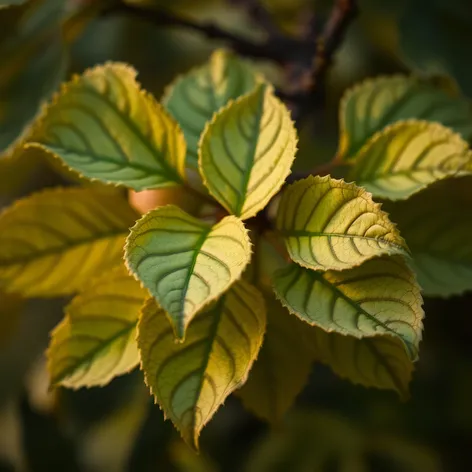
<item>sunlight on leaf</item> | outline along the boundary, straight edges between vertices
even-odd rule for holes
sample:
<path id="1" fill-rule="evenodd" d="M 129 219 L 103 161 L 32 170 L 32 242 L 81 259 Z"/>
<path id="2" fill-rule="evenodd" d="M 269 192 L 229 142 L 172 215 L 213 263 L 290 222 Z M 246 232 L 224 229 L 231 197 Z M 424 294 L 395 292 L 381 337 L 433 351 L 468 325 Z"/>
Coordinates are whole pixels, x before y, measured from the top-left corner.
<path id="1" fill-rule="evenodd" d="M 341 270 L 359 265 L 367 260 L 380 255 L 406 254 L 408 250 L 404 241 L 379 204 L 373 202 L 370 194 L 356 185 L 326 177 L 311 176 L 288 187 L 284 193 L 278 209 L 277 226 L 284 239 L 291 258 L 297 263 L 306 268 L 328 270 Z"/>
<path id="2" fill-rule="evenodd" d="M 146 302 L 138 326 L 138 343 L 145 380 L 156 400 L 190 446 L 197 449 L 200 432 L 226 398 L 246 381 L 248 374 L 261 346 L 266 324 L 266 312 L 263 297 L 254 287 L 244 281 L 239 281 L 231 289 L 209 308 L 195 317 L 189 327 L 185 343 L 175 343 L 173 331 L 166 318 L 165 313 L 152 298 Z"/>
<path id="3" fill-rule="evenodd" d="M 205 184 L 212 195 L 231 213 L 244 219 L 250 218 L 266 206 L 270 199 L 279 191 L 290 171 L 296 153 L 297 135 L 288 110 L 283 103 L 274 96 L 272 88 L 262 83 L 255 91 L 240 98 L 219 112 L 205 130 L 200 143 L 199 162 L 200 171 Z"/>
<path id="4" fill-rule="evenodd" d="M 397 123 L 387 128 L 372 138 L 361 150 L 356 157 L 353 166 L 348 174 L 347 179 L 356 181 L 357 185 L 364 187 L 375 196 L 392 200 L 398 200 L 405 199 L 434 182 L 449 176 L 468 173 L 467 167 L 472 160 L 472 154 L 468 149 L 467 143 L 450 130 L 436 123 L 430 123 L 422 121 L 407 121 Z"/>
<path id="5" fill-rule="evenodd" d="M 137 366 L 139 359 L 136 341 L 136 325 L 142 304 L 147 296 L 147 290 L 141 288 L 138 282 L 129 274 L 124 265 L 119 266 L 95 279 L 81 294 L 75 297 L 66 309 L 66 316 L 52 333 L 51 343 L 47 353 L 48 359 L 48 369 L 50 373 L 52 385 L 61 385 L 72 388 L 99 386 L 107 385 L 114 377 L 128 372 Z"/>
<path id="6" fill-rule="evenodd" d="M 412 272 L 400 256 L 384 257 L 365 262 L 362 266 L 340 272 L 336 271 L 320 272 L 306 269 L 294 264 L 278 271 L 274 276 L 274 284 L 276 295 L 289 311 L 308 323 L 319 327 L 328 332 L 334 332 L 359 338 L 375 336 L 381 334 L 389 334 L 402 340 L 411 358 L 416 361 L 418 354 L 418 346 L 421 339 L 423 313 L 420 289 Z"/>
<path id="7" fill-rule="evenodd" d="M 445 296 L 458 295 L 467 290 L 472 290 L 472 222 L 466 211 L 472 207 L 472 177 L 464 177 L 445 180 L 436 184 L 414 196 L 405 202 L 398 202 L 390 204 L 388 208 L 392 216 L 407 239 L 413 256 L 412 266 L 417 275 L 419 283 L 425 295 L 432 296 Z"/>
<path id="8" fill-rule="evenodd" d="M 187 143 L 187 166 L 198 171 L 198 144 L 206 123 L 212 119 L 214 113 L 227 104 L 229 100 L 234 99 L 251 91 L 261 79 L 255 72 L 250 64 L 228 51 L 219 49 L 215 51 L 210 58 L 209 62 L 203 66 L 197 68 L 178 78 L 167 90 L 162 100 L 164 105 L 178 122 L 183 130 Z"/>
<path id="9" fill-rule="evenodd" d="M 109 63 L 88 70 L 82 75 L 63 85 L 61 91 L 44 110 L 28 139 L 30 146 L 38 146 L 59 157 L 70 167 L 89 178 L 130 187 L 136 190 L 174 186 L 182 182 L 186 148 L 183 134 L 175 121 L 151 95 L 142 90 L 136 79 L 136 71 L 127 65 L 119 63 Z"/>
<path id="10" fill-rule="evenodd" d="M 469 103 L 462 97 L 454 96 L 420 78 L 403 76 L 393 76 L 370 79 L 350 89 L 343 97 L 340 108 L 340 124 L 341 130 L 340 147 L 338 151 L 339 158 L 352 159 L 366 142 L 376 133 L 395 122 L 410 119 L 426 120 L 432 122 L 439 122 L 461 134 L 467 140 L 472 138 L 472 109 Z"/>
<path id="11" fill-rule="evenodd" d="M 77 188 L 62 189 L 58 188 L 41 192 L 20 200 L 0 214 L 0 288 L 6 291 L 21 294 L 28 297 L 45 297 L 72 294 L 88 283 L 91 277 L 116 265 L 122 258 L 123 247 L 128 229 L 136 219 L 137 215 L 124 198 L 109 189 Z"/>
<path id="12" fill-rule="evenodd" d="M 189 215 L 176 206 L 169 205 L 152 211 L 143 216 L 132 229 L 125 248 L 126 260 L 130 269 L 135 275 L 150 291 L 167 313 L 178 338 L 183 339 L 188 324 L 195 314 L 204 306 L 222 294 L 231 284 L 237 280 L 250 260 L 251 252 L 249 238 L 242 222 L 233 216 L 226 217 L 214 226 L 203 222 Z"/>
<path id="13" fill-rule="evenodd" d="M 313 329 L 294 317 L 270 293 L 265 296 L 267 308 L 267 330 L 260 353 L 252 369 L 248 380 L 241 390 L 237 394 L 244 406 L 258 416 L 274 424 L 280 421 L 292 405 L 296 397 L 300 393 L 307 382 L 314 360 L 313 351 L 305 341 L 305 332 Z"/>

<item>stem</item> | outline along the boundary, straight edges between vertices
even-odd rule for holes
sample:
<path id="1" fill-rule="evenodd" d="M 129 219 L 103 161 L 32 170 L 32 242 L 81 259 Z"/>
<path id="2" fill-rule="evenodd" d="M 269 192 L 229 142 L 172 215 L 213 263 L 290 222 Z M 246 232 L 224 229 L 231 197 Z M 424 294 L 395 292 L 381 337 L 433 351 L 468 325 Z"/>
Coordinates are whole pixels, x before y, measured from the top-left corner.
<path id="1" fill-rule="evenodd" d="M 212 23 L 202 23 L 194 22 L 186 18 L 178 16 L 163 9 L 153 8 L 129 4 L 124 3 L 122 0 L 118 0 L 111 5 L 105 8 L 102 12 L 103 15 L 115 14 L 122 14 L 135 17 L 152 23 L 162 27 L 181 27 L 198 32 L 211 39 L 217 39 L 229 42 L 234 50 L 242 55 L 254 58 L 261 58 L 270 59 L 280 64 L 285 64 L 293 59 L 294 52 L 306 51 L 308 46 L 306 42 L 295 38 L 277 36 L 270 38 L 266 41 L 262 42 L 254 42 L 248 39 L 225 30 Z"/>

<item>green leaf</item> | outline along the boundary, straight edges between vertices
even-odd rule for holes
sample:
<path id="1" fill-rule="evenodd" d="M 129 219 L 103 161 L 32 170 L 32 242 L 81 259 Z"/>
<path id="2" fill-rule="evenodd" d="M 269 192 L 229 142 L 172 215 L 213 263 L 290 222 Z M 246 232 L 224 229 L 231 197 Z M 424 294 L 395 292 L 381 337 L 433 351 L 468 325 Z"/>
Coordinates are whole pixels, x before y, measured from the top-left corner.
<path id="1" fill-rule="evenodd" d="M 472 221 L 466 212 L 472 207 L 471 177 L 463 177 L 439 182 L 405 202 L 397 202 L 389 205 L 392 216 L 407 239 L 413 256 L 412 266 L 416 273 L 424 294 L 430 296 L 443 296 L 458 295 L 467 290 L 472 290 Z"/>
<path id="2" fill-rule="evenodd" d="M 373 201 L 369 193 L 353 184 L 328 177 L 311 176 L 288 187 L 282 197 L 278 211 L 277 226 L 284 239 L 291 259 L 304 267 L 325 270 L 331 269 L 340 270 L 356 266 L 371 258 L 382 255 L 406 254 L 408 250 L 404 241 L 393 224 L 389 220 L 387 214 L 381 210 L 381 206 Z"/>
<path id="3" fill-rule="evenodd" d="M 409 396 L 408 387 L 412 377 L 413 364 L 405 350 L 402 342 L 398 338 L 387 335 L 360 339 L 335 333 L 328 333 L 318 327 L 312 327 L 308 334 L 314 354 L 317 360 L 326 364 L 339 376 L 366 387 L 373 387 L 381 389 L 388 389 L 396 391 L 402 399 L 406 400 Z"/>
<path id="4" fill-rule="evenodd" d="M 139 284 L 127 271 L 124 265 L 119 266 L 103 274 L 87 286 L 84 291 L 73 299 L 66 309 L 66 316 L 53 331 L 50 345 L 47 353 L 49 370 L 52 385 L 61 385 L 72 388 L 104 386 L 117 376 L 129 372 L 139 364 L 139 355 L 136 342 L 136 326 L 141 307 L 147 295 L 147 290 L 141 288 Z"/>
<path id="5" fill-rule="evenodd" d="M 127 65 L 119 63 L 109 63 L 88 70 L 81 76 L 77 76 L 70 82 L 62 86 L 61 92 L 56 95 L 51 103 L 44 111 L 28 140 L 32 142 L 31 146 L 38 146 L 59 157 L 70 167 L 89 178 L 130 187 L 136 190 L 167 187 L 177 185 L 182 182 L 186 149 L 183 134 L 175 121 L 151 95 L 142 90 L 136 79 L 136 71 Z"/>
<path id="6" fill-rule="evenodd" d="M 201 140 L 199 155 L 199 165 L 203 180 L 210 193 L 231 213 L 243 219 L 249 218 L 265 207 L 271 198 L 278 192 L 288 175 L 295 156 L 297 139 L 297 135 L 288 110 L 283 103 L 274 96 L 272 88 L 265 84 L 261 84 L 251 93 L 244 96 L 231 103 L 217 114 L 206 128 Z"/>
<path id="7" fill-rule="evenodd" d="M 150 291 L 168 315 L 177 337 L 183 341 L 187 326 L 195 314 L 205 305 L 217 298 L 237 280 L 250 260 L 251 252 L 247 231 L 241 221 L 232 216 L 225 217 L 213 227 L 189 215 L 176 206 L 168 205 L 149 212 L 140 219 L 132 229 L 125 246 L 125 255 L 129 268 L 135 275 Z"/>
<path id="8" fill-rule="evenodd" d="M 357 185 L 364 187 L 375 196 L 392 200 L 405 199 L 436 181 L 450 176 L 465 173 L 472 159 L 472 155 L 466 142 L 450 130 L 438 124 L 419 121 L 407 121 L 397 123 L 385 129 L 373 137 L 362 149 L 357 156 L 347 178 L 356 181 Z"/>
<path id="9" fill-rule="evenodd" d="M 261 79 L 247 62 L 239 58 L 231 52 L 220 49 L 213 53 L 208 63 L 201 67 L 195 69 L 177 79 L 167 90 L 163 98 L 163 104 L 180 125 L 184 133 L 187 144 L 187 154 L 186 163 L 188 167 L 198 170 L 198 148 L 200 137 L 205 127 L 206 123 L 212 119 L 213 115 L 230 101 L 253 90 L 255 86 Z"/>
<path id="10" fill-rule="evenodd" d="M 307 382 L 314 359 L 312 351 L 304 340 L 306 335 L 305 331 L 313 330 L 294 317 L 276 300 L 272 294 L 267 294 L 265 298 L 267 307 L 267 330 L 262 348 L 252 369 L 248 380 L 241 390 L 236 393 L 245 407 L 264 419 L 272 423 L 279 422 L 292 405 L 295 399 Z"/>
<path id="11" fill-rule="evenodd" d="M 418 347 L 421 337 L 423 313 L 421 294 L 413 273 L 400 256 L 384 257 L 365 262 L 362 266 L 340 272 L 338 271 L 319 272 L 306 269 L 294 264 L 278 271 L 274 276 L 274 286 L 277 297 L 289 311 L 308 323 L 319 327 L 327 331 L 361 338 L 387 334 L 398 337 L 402 340 L 411 358 L 415 360 L 418 355 Z"/>
<path id="12" fill-rule="evenodd" d="M 186 341 L 182 343 L 175 343 L 172 329 L 167 322 L 165 312 L 151 299 L 145 304 L 138 326 L 138 343 L 145 380 L 156 400 L 190 446 L 198 449 L 198 438 L 201 430 L 211 418 L 226 397 L 245 382 L 253 362 L 259 351 L 265 330 L 266 318 L 264 299 L 256 289 L 245 281 L 239 281 L 212 306 L 197 316 L 189 326 Z"/>
<path id="13" fill-rule="evenodd" d="M 125 199 L 114 191 L 95 188 L 72 188 L 47 190 L 18 201 L 0 215 L 0 288 L 8 292 L 18 293 L 28 297 L 45 297 L 72 294 L 88 283 L 90 278 L 99 272 L 110 269 L 122 260 L 123 247 L 128 229 L 133 223 L 137 216 Z"/>
<path id="14" fill-rule="evenodd" d="M 397 76 L 390 76 L 367 80 L 349 90 L 343 97 L 340 108 L 340 118 L 341 135 L 338 156 L 347 160 L 353 158 L 372 136 L 387 126 L 399 121 L 415 119 L 441 123 L 445 126 L 453 129 L 467 139 L 472 138 L 472 108 L 463 97 L 452 96 L 445 91 L 417 77 Z"/>
<path id="15" fill-rule="evenodd" d="M 63 1 L 36 0 L 19 7 L 4 9 L 0 6 L 1 13 L 0 54 L 2 65 L 0 73 L 0 150 L 7 154 L 12 154 L 27 132 L 28 125 L 38 112 L 43 101 L 48 99 L 64 78 L 67 65 L 66 48 L 62 36 L 60 24 L 63 16 Z M 26 2 L 10 1 L 3 4 L 18 5 Z"/>

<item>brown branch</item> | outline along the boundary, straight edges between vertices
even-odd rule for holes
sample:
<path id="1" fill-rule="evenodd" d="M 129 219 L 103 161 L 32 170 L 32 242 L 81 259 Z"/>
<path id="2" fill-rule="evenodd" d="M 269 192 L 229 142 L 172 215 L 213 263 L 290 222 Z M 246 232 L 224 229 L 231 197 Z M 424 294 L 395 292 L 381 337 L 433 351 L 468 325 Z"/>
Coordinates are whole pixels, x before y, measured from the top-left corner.
<path id="1" fill-rule="evenodd" d="M 283 65 L 293 60 L 296 55 L 303 54 L 307 55 L 307 50 L 313 46 L 304 41 L 284 36 L 280 36 L 270 37 L 267 41 L 261 42 L 254 42 L 248 39 L 225 30 L 212 23 L 195 22 L 186 18 L 176 15 L 166 10 L 130 4 L 118 0 L 102 12 L 103 15 L 117 14 L 121 14 L 141 19 L 162 27 L 180 27 L 198 32 L 210 39 L 216 39 L 228 42 L 235 51 L 242 55 L 254 58 L 263 58 L 272 60 Z"/>
<path id="2" fill-rule="evenodd" d="M 269 11 L 261 4 L 260 0 L 229 0 L 229 2 L 237 6 L 243 7 L 247 12 L 249 16 L 255 24 L 259 25 L 269 36 L 273 37 L 282 36 L 282 34 L 278 26 Z"/>
<path id="3" fill-rule="evenodd" d="M 294 91 L 289 97 L 293 105 L 294 113 L 294 117 L 298 123 L 306 115 L 310 108 L 316 106 L 324 99 L 325 83 L 327 71 L 332 63 L 335 54 L 342 42 L 349 26 L 358 13 L 357 0 L 336 0 L 333 8 L 326 22 L 321 35 L 316 38 L 316 51 L 312 60 L 308 67 L 301 64 L 293 72 L 292 83 L 295 83 Z"/>

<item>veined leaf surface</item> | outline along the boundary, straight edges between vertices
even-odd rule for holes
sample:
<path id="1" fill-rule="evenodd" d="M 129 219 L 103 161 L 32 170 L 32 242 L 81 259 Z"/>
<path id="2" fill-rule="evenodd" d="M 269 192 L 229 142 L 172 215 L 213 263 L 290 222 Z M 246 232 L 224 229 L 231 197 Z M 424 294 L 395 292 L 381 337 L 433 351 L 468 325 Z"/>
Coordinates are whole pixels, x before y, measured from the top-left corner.
<path id="1" fill-rule="evenodd" d="M 359 152 L 348 175 L 348 179 L 355 180 L 358 185 L 364 187 L 375 196 L 392 200 L 405 199 L 436 181 L 450 176 L 467 172 L 466 168 L 472 159 L 472 154 L 468 149 L 467 143 L 456 134 L 439 124 L 417 121 L 406 121 L 397 123 L 385 129 L 373 137 Z"/>
<path id="2" fill-rule="evenodd" d="M 195 69 L 177 79 L 167 90 L 163 98 L 163 104 L 181 126 L 187 142 L 187 166 L 198 171 L 198 148 L 200 137 L 206 125 L 212 118 L 214 113 L 227 104 L 229 100 L 234 99 L 251 91 L 261 79 L 255 72 L 250 64 L 228 51 L 220 49 L 213 53 L 208 63 L 201 67 Z"/>
<path id="3" fill-rule="evenodd" d="M 383 256 L 366 262 L 361 266 L 349 270 L 320 272 L 306 269 L 294 264 L 280 270 L 274 276 L 274 286 L 277 297 L 289 311 L 308 323 L 319 327 L 328 332 L 333 332 L 358 338 L 371 337 L 381 334 L 387 334 L 398 337 L 402 340 L 411 358 L 415 360 L 418 355 L 418 346 L 421 339 L 423 311 L 420 290 L 413 273 L 400 256 Z"/>
<path id="4" fill-rule="evenodd" d="M 48 350 L 48 366 L 52 384 L 75 388 L 107 385 L 115 376 L 129 372 L 139 364 L 139 356 L 136 340 L 136 326 L 140 310 L 148 292 L 129 274 L 124 265 L 119 266 L 105 273 L 95 280 L 79 295 L 75 297 L 66 309 L 66 316 L 53 331 L 50 346 Z"/>
<path id="5" fill-rule="evenodd" d="M 311 176 L 288 187 L 282 197 L 278 211 L 277 226 L 286 243 L 287 249 L 292 260 L 307 268 L 326 270 L 341 270 L 359 265 L 369 259 L 382 255 L 406 254 L 408 250 L 404 241 L 395 227 L 389 220 L 387 214 L 381 210 L 381 206 L 373 201 L 369 193 L 353 184 L 328 177 Z"/>
<path id="6" fill-rule="evenodd" d="M 347 336 L 335 333 L 329 333 L 313 325 L 310 332 L 306 332 L 311 343 L 314 355 L 317 360 L 326 364 L 339 376 L 347 379 L 356 384 L 383 389 L 395 390 L 403 400 L 409 398 L 408 386 L 412 376 L 413 364 L 407 353 L 401 340 L 395 337 L 387 335 L 358 339 L 352 336 Z"/>
<path id="7" fill-rule="evenodd" d="M 249 218 L 265 207 L 271 198 L 278 192 L 288 175 L 295 156 L 297 139 L 296 131 L 290 117 L 289 112 L 283 103 L 274 96 L 272 88 L 265 84 L 261 84 L 252 92 L 238 99 L 219 112 L 207 126 L 201 139 L 199 155 L 199 165 L 203 180 L 210 193 L 231 213 L 243 219 Z"/>
<path id="8" fill-rule="evenodd" d="M 183 134 L 175 121 L 151 95 L 143 91 L 136 80 L 136 71 L 127 65 L 119 63 L 110 63 L 87 70 L 82 76 L 77 76 L 63 87 L 43 113 L 28 140 L 59 157 L 70 167 L 89 178 L 130 187 L 137 190 L 178 185 L 183 179 L 186 147 Z"/>
<path id="9" fill-rule="evenodd" d="M 472 137 L 472 111 L 469 104 L 461 97 L 450 96 L 447 92 L 418 78 L 403 76 L 392 76 L 368 80 L 349 90 L 342 99 L 340 110 L 341 139 L 338 155 L 345 159 L 353 158 L 362 147 L 373 135 L 392 123 L 409 119 L 417 119 L 441 123 L 459 133 L 467 140 Z"/>
<path id="10" fill-rule="evenodd" d="M 233 216 L 225 217 L 213 227 L 189 215 L 176 206 L 169 205 L 152 211 L 143 216 L 132 229 L 127 241 L 125 250 L 128 266 L 135 275 L 150 291 L 168 315 L 178 338 L 183 339 L 187 326 L 194 315 L 204 306 L 222 294 L 234 282 L 238 279 L 250 259 L 251 252 L 249 238 L 242 222 Z"/>
<path id="11" fill-rule="evenodd" d="M 138 216 L 122 196 L 107 189 L 81 188 L 47 190 L 18 201 L 0 215 L 0 287 L 5 291 L 18 293 L 28 297 L 56 296 L 74 293 L 88 283 L 98 272 L 110 269 L 122 260 L 123 247 L 128 230 Z"/>
<path id="12" fill-rule="evenodd" d="M 192 447 L 198 448 L 198 438 L 201 430 L 229 394 L 244 383 L 261 346 L 266 324 L 266 314 L 263 296 L 252 286 L 241 280 L 209 308 L 195 317 L 188 329 L 187 337 L 185 343 L 175 343 L 172 329 L 166 319 L 165 312 L 151 299 L 145 304 L 138 326 L 138 344 L 141 356 L 141 363 L 146 382 L 158 403 L 180 432 L 184 440 Z"/>
<path id="13" fill-rule="evenodd" d="M 257 415 L 273 423 L 279 422 L 292 405 L 296 397 L 300 393 L 307 382 L 314 359 L 313 351 L 305 341 L 305 331 L 313 329 L 292 316 L 270 293 L 265 297 L 267 308 L 267 330 L 262 348 L 245 385 L 237 393 L 245 407 Z"/>
<path id="14" fill-rule="evenodd" d="M 472 180 L 470 176 L 441 181 L 421 192 L 405 202 L 397 202 L 390 204 L 388 208 L 409 243 L 413 257 L 412 266 L 417 275 L 419 283 L 425 295 L 434 296 L 445 296 L 458 295 L 467 290 L 472 290 L 472 221 L 464 212 L 472 207 Z"/>

